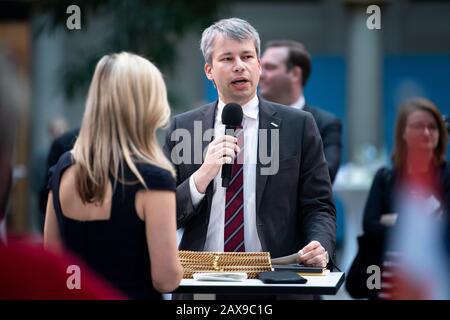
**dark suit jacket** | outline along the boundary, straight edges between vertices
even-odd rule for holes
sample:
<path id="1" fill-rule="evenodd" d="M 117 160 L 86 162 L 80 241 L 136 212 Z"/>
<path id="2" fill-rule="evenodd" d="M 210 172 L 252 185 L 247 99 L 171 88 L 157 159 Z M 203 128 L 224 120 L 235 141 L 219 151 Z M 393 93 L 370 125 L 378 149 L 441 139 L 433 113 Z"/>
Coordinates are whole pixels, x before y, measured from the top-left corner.
<path id="1" fill-rule="evenodd" d="M 382 167 L 375 174 L 372 184 L 365 206 L 363 216 L 363 236 L 358 237 L 358 252 L 346 277 L 346 289 L 353 298 L 362 299 L 360 298 L 378 299 L 379 290 L 369 290 L 366 284 L 368 276 L 366 270 L 369 265 L 383 265 L 385 251 L 389 248 L 390 240 L 396 232 L 396 228 L 383 225 L 380 221 L 381 215 L 388 213 L 399 213 L 397 224 L 401 223 L 402 215 L 408 212 L 398 212 L 398 201 L 400 200 L 398 190 L 399 184 L 401 179 L 398 171 L 392 168 Z M 440 195 L 441 199 L 439 199 L 446 218 L 441 221 L 450 221 L 449 217 L 450 209 L 450 166 L 447 162 L 440 166 L 431 187 L 436 192 L 435 195 Z M 450 225 L 448 222 L 445 236 L 442 240 L 450 257 Z"/>
<path id="2" fill-rule="evenodd" d="M 260 98 L 259 111 L 259 129 L 273 129 L 275 124 L 279 129 L 279 171 L 274 175 L 261 175 L 260 169 L 264 167 L 258 156 L 256 179 L 256 216 L 257 230 L 263 251 L 270 251 L 272 258 L 295 253 L 310 241 L 317 239 L 332 257 L 334 252 L 336 223 L 335 222 L 335 209 L 332 198 L 332 191 L 319 133 L 311 114 L 283 106 L 270 103 Z M 199 121 L 203 132 L 213 127 L 217 101 L 174 117 L 167 135 L 164 149 L 166 154 L 175 165 L 177 176 L 177 223 L 179 228 L 184 226 L 184 232 L 179 249 L 203 251 L 209 222 L 213 193 L 213 180 L 206 189 L 206 195 L 197 207 L 193 207 L 189 186 L 189 177 L 200 167 L 201 163 L 194 164 L 194 148 L 204 150 L 211 140 L 203 141 L 202 135 L 193 136 L 195 121 Z M 182 128 L 191 133 L 190 137 L 180 140 L 185 144 L 190 145 L 190 156 L 191 164 L 176 164 L 184 154 L 175 148 L 179 139 L 172 141 L 171 136 L 174 130 Z M 269 141 L 267 155 L 278 141 Z"/>
<path id="3" fill-rule="evenodd" d="M 382 241 L 389 237 L 389 232 L 394 228 L 387 227 L 380 222 L 381 214 L 398 212 L 397 201 L 399 200 L 397 190 L 398 184 L 400 179 L 398 171 L 391 168 L 383 167 L 376 172 L 365 206 L 363 217 L 363 230 L 365 234 Z M 450 166 L 446 161 L 438 169 L 436 178 L 432 186 L 433 190 L 442 197 L 441 201 L 443 210 L 448 216 L 450 213 Z"/>
<path id="4" fill-rule="evenodd" d="M 306 104 L 303 110 L 311 113 L 315 120 L 322 139 L 325 157 L 327 163 L 332 184 L 333 183 L 339 168 L 341 159 L 342 139 L 342 128 L 341 121 L 331 113 L 325 111 L 321 109 L 312 107 Z"/>
<path id="5" fill-rule="evenodd" d="M 47 164 L 45 170 L 45 178 L 39 192 L 39 205 L 42 215 L 45 216 L 48 194 L 48 187 L 47 189 L 48 181 L 48 175 L 49 169 L 57 163 L 61 155 L 68 151 L 72 149 L 76 141 L 77 137 L 79 133 L 79 127 L 66 133 L 57 138 L 52 142 L 47 159 Z"/>

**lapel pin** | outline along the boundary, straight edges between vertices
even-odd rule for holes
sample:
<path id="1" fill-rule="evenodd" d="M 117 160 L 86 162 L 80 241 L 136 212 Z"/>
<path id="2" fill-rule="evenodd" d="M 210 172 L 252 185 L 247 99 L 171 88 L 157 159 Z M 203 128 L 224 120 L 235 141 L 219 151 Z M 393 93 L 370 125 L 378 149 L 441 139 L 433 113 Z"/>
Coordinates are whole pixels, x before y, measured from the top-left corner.
<path id="1" fill-rule="evenodd" d="M 271 122 L 271 125 L 277 128 L 278 128 L 278 125 L 273 122 Z"/>

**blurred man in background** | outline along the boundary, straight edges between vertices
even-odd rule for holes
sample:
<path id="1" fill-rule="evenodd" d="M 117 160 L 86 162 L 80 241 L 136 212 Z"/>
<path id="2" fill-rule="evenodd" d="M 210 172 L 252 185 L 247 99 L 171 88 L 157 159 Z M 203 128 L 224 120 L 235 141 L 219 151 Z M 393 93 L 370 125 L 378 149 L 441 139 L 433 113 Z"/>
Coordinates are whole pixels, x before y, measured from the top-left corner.
<path id="1" fill-rule="evenodd" d="M 328 165 L 331 182 L 333 183 L 340 165 L 342 144 L 342 129 L 340 120 L 330 113 L 320 109 L 307 105 L 303 92 L 311 72 L 311 59 L 309 54 L 303 44 L 290 40 L 275 40 L 267 43 L 265 51 L 261 59 L 262 65 L 262 73 L 260 81 L 260 92 L 265 99 L 281 104 L 289 106 L 309 112 L 313 115 L 321 135 L 324 148 L 325 157 Z"/>
<path id="2" fill-rule="evenodd" d="M 48 172 L 51 167 L 56 164 L 62 154 L 72 149 L 76 141 L 79 132 L 79 128 L 76 128 L 65 133 L 55 139 L 52 143 L 50 149 L 46 158 L 46 166 L 40 169 L 44 171 L 45 177 L 42 181 L 39 192 L 39 207 L 41 215 L 39 218 L 42 224 L 41 228 L 43 231 L 43 222 L 45 217 L 45 213 L 47 204 L 48 191 L 47 187 L 48 179 Z"/>
<path id="3" fill-rule="evenodd" d="M 0 243 L 6 243 L 6 214 L 9 196 L 12 186 L 12 160 L 14 140 L 15 136 L 14 132 L 17 109 L 20 93 L 18 86 L 14 84 L 14 82 L 7 78 L 11 71 L 9 67 L 10 63 L 0 49 Z"/>
<path id="4" fill-rule="evenodd" d="M 47 160 L 49 151 L 47 147 L 46 148 L 39 150 L 36 155 L 33 159 L 31 166 L 31 186 L 33 193 L 37 196 L 39 203 L 39 212 L 45 212 L 45 208 L 47 196 L 46 192 L 44 190 L 47 184 L 47 173 L 49 168 L 47 168 Z M 64 117 L 56 117 L 51 120 L 48 124 L 47 128 L 48 135 L 52 144 L 56 140 L 67 132 L 69 128 L 67 121 Z M 44 220 L 44 215 L 39 213 L 37 218 L 39 223 L 40 228 L 42 231 Z M 40 201 L 45 201 L 45 203 L 41 204 Z M 45 199 L 40 198 L 45 196 Z M 45 195 L 41 193 L 44 191 Z"/>

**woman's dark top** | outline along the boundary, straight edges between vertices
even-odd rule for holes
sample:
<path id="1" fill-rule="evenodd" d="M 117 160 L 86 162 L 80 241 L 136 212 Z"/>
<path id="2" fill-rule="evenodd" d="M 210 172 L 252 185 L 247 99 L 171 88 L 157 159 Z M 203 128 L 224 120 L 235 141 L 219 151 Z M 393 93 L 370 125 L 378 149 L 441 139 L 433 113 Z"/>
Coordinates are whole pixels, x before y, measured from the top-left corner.
<path id="1" fill-rule="evenodd" d="M 388 250 L 394 250 L 390 239 L 395 230 L 395 226 L 386 226 L 379 221 L 383 214 L 398 214 L 398 220 L 402 219 L 402 214 L 397 210 L 401 207 L 402 192 L 414 192 L 412 181 L 427 187 L 428 197 L 434 197 L 439 205 L 435 212 L 445 215 L 443 222 L 447 224 L 450 205 L 450 166 L 445 163 L 439 167 L 433 167 L 425 174 L 412 176 L 402 174 L 394 169 L 384 167 L 378 170 L 373 181 L 364 210 L 363 223 L 363 235 L 358 237 L 358 252 L 347 275 L 346 287 L 351 296 L 355 298 L 361 298 L 378 299 L 378 290 L 368 290 L 366 283 L 368 278 L 367 267 L 373 265 L 382 266 L 385 259 L 385 255 Z M 450 224 L 448 224 L 446 237 L 450 242 Z"/>
<path id="2" fill-rule="evenodd" d="M 411 181 L 411 177 L 407 176 L 401 176 L 399 172 L 390 168 L 383 167 L 377 171 L 372 184 L 364 210 L 363 223 L 363 229 L 365 234 L 379 239 L 383 241 L 388 236 L 388 232 L 391 228 L 385 226 L 380 223 L 380 218 L 382 214 L 393 213 L 397 213 L 398 196 L 402 181 Z M 450 206 L 450 166 L 446 163 L 428 173 L 423 175 L 423 177 L 415 176 L 414 179 L 424 183 L 429 187 L 432 195 L 439 201 L 443 212 L 448 213 Z"/>
<path id="3" fill-rule="evenodd" d="M 65 152 L 55 166 L 50 169 L 49 187 L 53 194 L 53 203 L 62 240 L 65 246 L 87 262 L 92 268 L 132 299 L 161 299 L 162 295 L 153 288 L 150 270 L 150 261 L 145 228 L 145 222 L 138 217 L 135 207 L 135 197 L 137 192 L 145 189 L 128 167 L 124 167 L 125 184 L 115 180 L 110 176 L 112 186 L 116 185 L 112 197 L 110 220 L 79 221 L 64 216 L 59 199 L 59 191 L 61 178 L 65 170 L 75 163 L 70 152 Z M 170 172 L 155 165 L 136 163 L 137 168 L 149 189 L 175 191 L 176 189 L 175 181 Z M 129 181 L 137 181 L 131 185 Z"/>

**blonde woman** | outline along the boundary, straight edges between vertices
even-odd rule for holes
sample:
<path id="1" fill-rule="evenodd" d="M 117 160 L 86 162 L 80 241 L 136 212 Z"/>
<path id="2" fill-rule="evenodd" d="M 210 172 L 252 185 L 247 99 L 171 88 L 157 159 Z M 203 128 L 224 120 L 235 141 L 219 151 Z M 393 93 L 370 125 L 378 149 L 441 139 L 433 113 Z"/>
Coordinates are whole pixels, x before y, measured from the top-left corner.
<path id="1" fill-rule="evenodd" d="M 174 170 L 157 143 L 156 130 L 165 125 L 171 115 L 165 85 L 160 71 L 149 61 L 139 56 L 128 53 L 105 55 L 97 65 L 89 91 L 79 136 L 72 151 L 64 154 L 53 168 L 49 184 L 50 191 L 47 205 L 44 238 L 45 247 L 57 250 L 64 247 L 76 253 L 99 273 L 131 298 L 152 298 L 161 299 L 161 292 L 170 292 L 178 286 L 182 276 L 182 268 L 179 260 L 176 239 L 176 219 Z"/>

